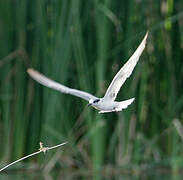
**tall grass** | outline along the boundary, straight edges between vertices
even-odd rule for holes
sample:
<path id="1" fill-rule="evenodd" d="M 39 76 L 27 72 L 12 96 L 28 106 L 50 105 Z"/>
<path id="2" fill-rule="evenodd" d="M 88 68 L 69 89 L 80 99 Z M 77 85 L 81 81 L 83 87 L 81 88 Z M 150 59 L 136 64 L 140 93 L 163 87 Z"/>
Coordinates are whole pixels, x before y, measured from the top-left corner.
<path id="1" fill-rule="evenodd" d="M 37 148 L 40 140 L 51 146 L 67 139 L 71 144 L 66 151 L 60 153 L 56 162 L 64 163 L 60 167 L 68 167 L 75 166 L 79 169 L 91 169 L 96 172 L 109 165 L 119 167 L 145 164 L 151 167 L 159 163 L 177 170 L 183 166 L 178 159 L 183 159 L 181 139 L 172 123 L 173 119 L 177 118 L 182 122 L 183 99 L 182 90 L 183 78 L 182 57 L 182 24 L 181 1 L 153 2 L 134 1 L 90 0 L 56 0 L 48 2 L 35 0 L 29 1 L 21 0 L 13 1 L 7 0 L 0 2 L 0 46 L 0 148 L 0 158 L 2 164 L 6 162 L 32 152 Z M 147 46 L 131 77 L 127 81 L 119 93 L 117 100 L 126 99 L 135 96 L 136 100 L 129 108 L 119 113 L 98 114 L 96 110 L 86 107 L 86 102 L 76 97 L 62 94 L 42 86 L 30 79 L 25 71 L 29 67 L 33 67 L 53 79 L 67 86 L 86 91 L 101 97 L 103 96 L 112 79 L 117 72 L 133 53 L 141 41 L 147 30 L 150 30 Z M 47 159 L 36 159 L 40 162 L 49 162 L 52 157 L 48 155 Z"/>

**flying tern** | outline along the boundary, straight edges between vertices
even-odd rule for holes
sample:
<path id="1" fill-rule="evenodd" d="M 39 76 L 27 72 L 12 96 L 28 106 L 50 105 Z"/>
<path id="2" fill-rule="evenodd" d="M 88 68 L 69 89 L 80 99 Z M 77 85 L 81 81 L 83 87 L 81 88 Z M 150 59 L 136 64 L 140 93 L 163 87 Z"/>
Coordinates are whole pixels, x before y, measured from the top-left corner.
<path id="1" fill-rule="evenodd" d="M 99 113 L 114 112 L 121 111 L 126 108 L 136 99 L 132 98 L 124 101 L 117 102 L 119 101 L 115 101 L 117 95 L 121 87 L 129 76 L 130 76 L 139 59 L 139 58 L 143 51 L 145 47 L 148 34 L 148 32 L 147 32 L 144 38 L 139 46 L 130 58 L 119 71 L 115 76 L 112 81 L 107 90 L 103 98 L 99 98 L 92 95 L 86 92 L 75 89 L 70 88 L 63 85 L 48 78 L 34 69 L 30 68 L 27 71 L 30 76 L 35 80 L 41 84 L 48 87 L 56 90 L 66 94 L 70 94 L 81 98 L 89 102 L 88 106 L 92 106 L 97 109 L 100 110 Z"/>

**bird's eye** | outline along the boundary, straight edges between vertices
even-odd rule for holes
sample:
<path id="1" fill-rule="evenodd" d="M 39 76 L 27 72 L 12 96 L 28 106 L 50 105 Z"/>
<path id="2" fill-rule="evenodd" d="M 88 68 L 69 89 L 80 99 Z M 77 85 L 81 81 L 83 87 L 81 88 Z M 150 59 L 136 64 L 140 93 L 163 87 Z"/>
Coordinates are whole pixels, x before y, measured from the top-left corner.
<path id="1" fill-rule="evenodd" d="M 95 103 L 96 103 L 100 101 L 100 99 L 97 99 L 92 102 Z"/>

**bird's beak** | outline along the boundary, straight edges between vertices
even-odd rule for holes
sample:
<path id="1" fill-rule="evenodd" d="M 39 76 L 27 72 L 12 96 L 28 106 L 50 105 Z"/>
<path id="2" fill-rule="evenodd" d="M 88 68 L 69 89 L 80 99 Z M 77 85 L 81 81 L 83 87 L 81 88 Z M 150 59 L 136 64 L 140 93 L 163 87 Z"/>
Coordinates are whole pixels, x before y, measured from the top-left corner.
<path id="1" fill-rule="evenodd" d="M 88 106 L 88 107 L 92 105 L 92 103 L 90 103 L 86 105 Z"/>

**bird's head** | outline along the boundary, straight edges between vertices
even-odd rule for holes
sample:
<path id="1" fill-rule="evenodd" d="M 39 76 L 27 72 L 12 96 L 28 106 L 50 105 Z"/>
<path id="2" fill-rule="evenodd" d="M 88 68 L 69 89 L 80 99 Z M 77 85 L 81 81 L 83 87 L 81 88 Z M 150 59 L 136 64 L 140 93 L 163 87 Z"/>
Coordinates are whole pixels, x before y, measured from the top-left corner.
<path id="1" fill-rule="evenodd" d="M 90 99 L 89 102 L 88 107 L 92 105 L 93 106 L 97 105 L 100 100 L 101 99 L 97 99 L 93 100 L 95 99 Z"/>

